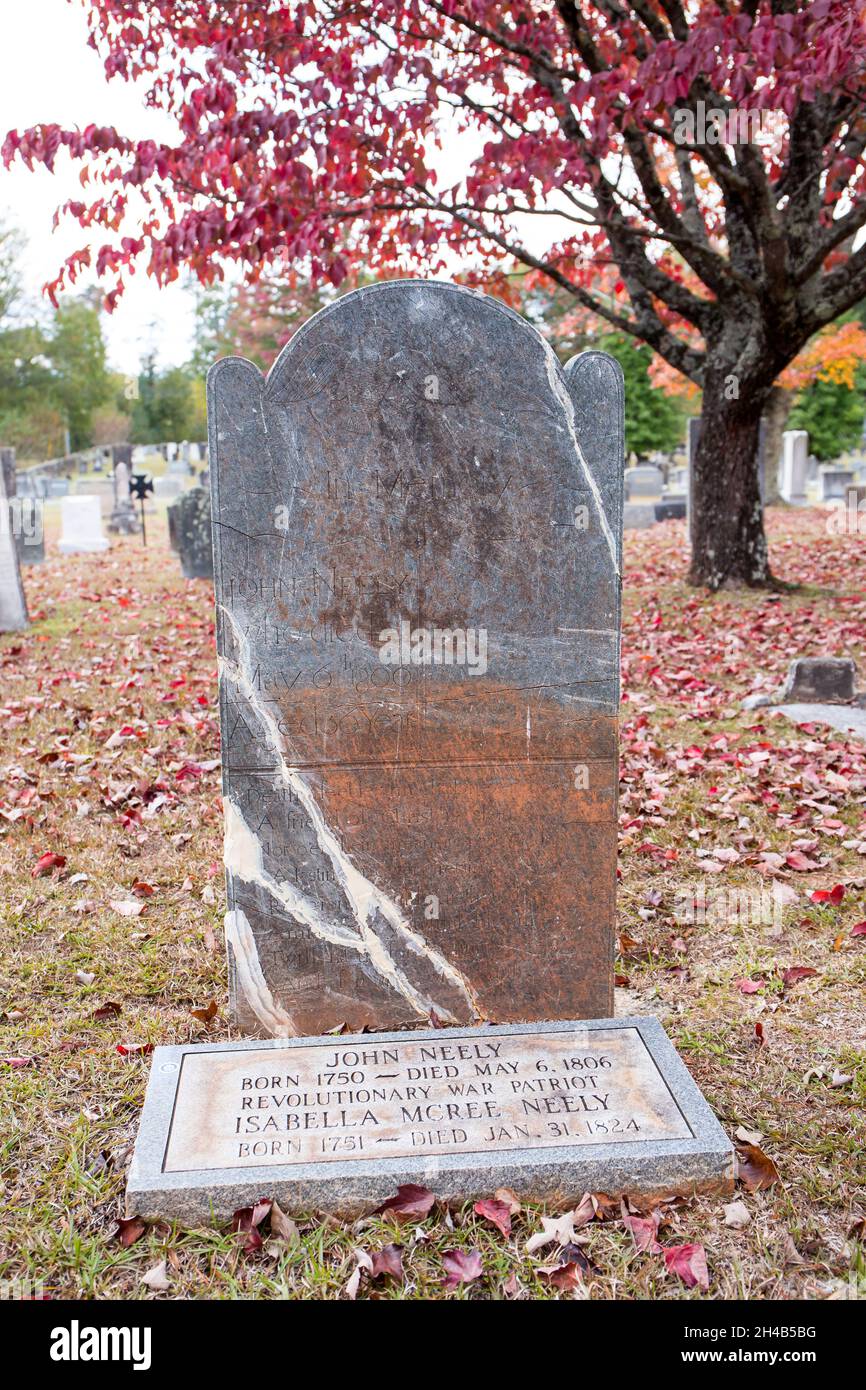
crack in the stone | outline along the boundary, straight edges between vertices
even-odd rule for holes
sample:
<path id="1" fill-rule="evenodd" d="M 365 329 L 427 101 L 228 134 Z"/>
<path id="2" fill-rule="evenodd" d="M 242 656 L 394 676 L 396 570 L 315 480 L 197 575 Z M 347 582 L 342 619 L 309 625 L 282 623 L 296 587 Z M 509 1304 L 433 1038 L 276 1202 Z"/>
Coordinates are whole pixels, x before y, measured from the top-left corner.
<path id="1" fill-rule="evenodd" d="M 621 577 L 617 556 L 616 542 L 607 518 L 598 485 L 583 455 L 576 431 L 573 402 L 561 374 L 561 364 L 549 343 L 542 339 L 548 379 L 551 389 L 562 409 L 577 461 L 593 495 L 602 528 L 610 551 L 614 572 Z"/>

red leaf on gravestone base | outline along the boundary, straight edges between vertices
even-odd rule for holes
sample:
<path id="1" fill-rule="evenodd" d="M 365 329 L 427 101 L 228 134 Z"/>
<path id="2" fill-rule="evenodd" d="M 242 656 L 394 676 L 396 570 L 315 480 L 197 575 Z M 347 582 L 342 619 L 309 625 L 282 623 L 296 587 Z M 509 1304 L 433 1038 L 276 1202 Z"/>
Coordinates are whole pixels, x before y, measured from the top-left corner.
<path id="1" fill-rule="evenodd" d="M 494 1199 L 483 1199 L 475 1203 L 474 1208 L 475 1213 L 498 1228 L 506 1239 L 511 1235 L 511 1216 L 509 1208 L 504 1202 Z"/>
<path id="2" fill-rule="evenodd" d="M 239 1209 L 233 1213 L 232 1222 L 232 1231 L 244 1237 L 242 1248 L 245 1254 L 255 1253 L 263 1244 L 262 1238 L 257 1228 L 269 1213 L 272 1206 L 272 1199 L 259 1199 L 253 1206 Z"/>
<path id="3" fill-rule="evenodd" d="M 145 1222 L 138 1215 L 131 1218 L 120 1218 L 114 1236 L 122 1247 L 127 1248 L 136 1242 L 146 1231 L 147 1227 Z"/>
<path id="4" fill-rule="evenodd" d="M 689 1287 L 699 1287 L 705 1291 L 710 1287 L 704 1246 L 695 1243 L 666 1247 L 663 1252 L 666 1269 L 678 1277 Z"/>
<path id="5" fill-rule="evenodd" d="M 483 1265 L 480 1253 L 476 1250 L 466 1251 L 455 1250 L 443 1253 L 442 1262 L 447 1274 L 442 1284 L 447 1288 L 454 1288 L 463 1283 L 470 1283 L 479 1278 L 483 1273 Z"/>
<path id="6" fill-rule="evenodd" d="M 414 1184 L 399 1185 L 396 1195 L 385 1202 L 376 1210 L 378 1214 L 390 1213 L 400 1220 L 425 1219 L 436 1200 L 435 1194 L 424 1187 Z"/>
<path id="7" fill-rule="evenodd" d="M 659 1222 L 657 1217 L 644 1218 L 625 1213 L 623 1219 L 624 1223 L 631 1232 L 638 1252 L 659 1253 L 662 1248 L 657 1239 L 657 1234 Z"/>

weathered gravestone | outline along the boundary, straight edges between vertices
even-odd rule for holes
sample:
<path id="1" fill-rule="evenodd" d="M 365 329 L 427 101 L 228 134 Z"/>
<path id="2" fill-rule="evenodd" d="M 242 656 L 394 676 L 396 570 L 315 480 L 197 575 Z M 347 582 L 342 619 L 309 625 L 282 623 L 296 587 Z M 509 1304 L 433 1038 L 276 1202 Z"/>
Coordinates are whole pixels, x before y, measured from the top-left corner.
<path id="1" fill-rule="evenodd" d="M 6 492 L 5 471 L 0 467 L 0 632 L 20 631 L 28 626 L 28 615 L 20 572 L 18 550 L 13 532 L 12 517 Z"/>
<path id="2" fill-rule="evenodd" d="M 127 1189 L 127 1213 L 191 1221 L 224 1218 L 267 1193 L 287 1209 L 323 1209 L 348 1215 L 378 1205 L 406 1181 L 427 1185 L 443 1200 L 480 1197 L 504 1185 L 527 1197 L 577 1201 L 583 1192 L 625 1193 L 642 1200 L 676 1192 L 729 1191 L 733 1185 L 732 1147 L 655 1018 L 628 1018 L 578 1023 L 564 1022 L 157 1048 Z"/>
<path id="3" fill-rule="evenodd" d="M 198 487 L 190 489 L 167 508 L 170 545 L 179 554 L 183 575 L 187 578 L 213 578 L 213 560 L 210 493 L 203 488 Z"/>
<path id="4" fill-rule="evenodd" d="M 31 495 L 18 496 L 18 477 L 16 469 L 16 450 L 11 447 L 1 447 L 0 453 L 10 525 L 18 554 L 19 564 L 42 564 L 45 558 L 44 533 L 44 515 L 41 502 Z"/>
<path id="5" fill-rule="evenodd" d="M 444 283 L 398 282 L 361 289 L 316 315 L 285 347 L 266 380 L 242 358 L 223 359 L 209 374 L 209 409 L 228 892 L 226 925 L 233 1018 L 248 1034 L 283 1035 L 424 1023 L 604 1016 L 612 1013 L 623 414 L 621 371 L 603 354 L 585 353 L 565 368 L 525 320 L 492 299 Z"/>

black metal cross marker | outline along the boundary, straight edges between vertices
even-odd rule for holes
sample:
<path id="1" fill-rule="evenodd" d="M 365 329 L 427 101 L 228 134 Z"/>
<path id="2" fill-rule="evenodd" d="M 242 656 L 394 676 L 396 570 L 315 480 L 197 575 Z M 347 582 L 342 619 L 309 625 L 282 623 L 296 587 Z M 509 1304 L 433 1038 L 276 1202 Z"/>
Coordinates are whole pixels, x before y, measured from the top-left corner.
<path id="1" fill-rule="evenodd" d="M 129 484 L 130 495 L 140 501 L 141 507 L 141 527 L 143 543 L 146 547 L 145 504 L 146 494 L 154 492 L 154 482 L 146 473 L 134 473 L 131 478 Z"/>

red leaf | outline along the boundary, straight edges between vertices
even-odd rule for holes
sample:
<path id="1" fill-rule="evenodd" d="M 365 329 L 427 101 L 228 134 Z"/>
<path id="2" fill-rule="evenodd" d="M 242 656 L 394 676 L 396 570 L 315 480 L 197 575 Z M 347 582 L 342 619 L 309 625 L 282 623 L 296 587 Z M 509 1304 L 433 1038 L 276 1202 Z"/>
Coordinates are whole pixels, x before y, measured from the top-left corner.
<path id="1" fill-rule="evenodd" d="M 789 867 L 797 871 L 807 872 L 819 869 L 820 865 L 815 861 L 810 859 L 805 855 L 799 851 L 795 851 L 785 856 L 785 861 Z"/>
<path id="2" fill-rule="evenodd" d="M 49 851 L 42 854 L 32 872 L 33 879 L 46 875 L 56 869 L 61 869 L 65 866 L 67 861 L 65 856 L 53 852 Z"/>
<path id="3" fill-rule="evenodd" d="M 141 881 L 135 881 L 132 886 L 132 891 L 135 896 L 142 898 L 146 898 L 152 896 L 156 890 L 148 883 Z"/>
<path id="4" fill-rule="evenodd" d="M 153 1051 L 153 1043 L 119 1043 L 116 1048 L 117 1052 L 124 1056 L 147 1055 Z"/>
<path id="5" fill-rule="evenodd" d="M 664 1261 L 669 1272 L 675 1274 L 689 1287 L 699 1287 L 705 1291 L 710 1287 L 704 1246 L 692 1243 L 664 1248 Z"/>
<path id="6" fill-rule="evenodd" d="M 830 903 L 834 905 L 838 905 L 842 903 L 845 893 L 845 889 L 843 885 L 837 884 L 830 890 L 815 890 L 810 895 L 811 902 L 820 903 Z"/>
<path id="7" fill-rule="evenodd" d="M 658 1223 L 658 1217 L 644 1218 L 628 1214 L 624 1216 L 624 1223 L 631 1232 L 638 1252 L 647 1251 L 657 1254 L 662 1248 L 657 1239 Z"/>
<path id="8" fill-rule="evenodd" d="M 399 1185 L 396 1195 L 385 1202 L 377 1210 L 378 1214 L 389 1212 L 400 1220 L 425 1219 L 436 1200 L 435 1194 L 422 1186 L 411 1184 Z"/>
<path id="9" fill-rule="evenodd" d="M 766 981 L 763 980 L 753 981 L 743 978 L 735 982 L 737 989 L 744 994 L 753 994 L 758 992 L 765 987 Z"/>
<path id="10" fill-rule="evenodd" d="M 814 968 L 803 966 L 792 966 L 782 972 L 782 979 L 785 990 L 796 984 L 803 979 L 816 976 L 819 973 Z"/>
<path id="11" fill-rule="evenodd" d="M 242 1243 L 242 1249 L 245 1254 L 250 1254 L 260 1249 L 263 1243 L 262 1238 L 257 1228 L 269 1213 L 272 1206 L 272 1199 L 259 1199 L 253 1206 L 239 1209 L 233 1213 L 232 1224 L 232 1230 L 245 1238 Z"/>
<path id="12" fill-rule="evenodd" d="M 131 1218 L 120 1218 L 115 1233 L 115 1237 L 123 1248 L 128 1248 L 138 1240 L 147 1230 L 146 1224 L 138 1215 Z"/>
<path id="13" fill-rule="evenodd" d="M 511 1233 L 511 1217 L 509 1208 L 504 1202 L 493 1199 L 484 1199 L 475 1203 L 474 1208 L 475 1213 L 492 1224 L 500 1230 L 504 1237 L 508 1238 Z"/>
<path id="14" fill-rule="evenodd" d="M 456 1287 L 463 1283 L 470 1283 L 479 1278 L 483 1272 L 483 1265 L 481 1255 L 477 1250 L 465 1251 L 456 1250 L 443 1253 L 442 1262 L 446 1272 L 446 1277 L 443 1282 L 445 1287 L 450 1288 Z"/>
<path id="15" fill-rule="evenodd" d="M 9 1056 L 2 1059 L 4 1065 L 8 1066 L 13 1069 L 20 1069 L 28 1066 L 33 1065 L 33 1057 L 23 1057 Z"/>
<path id="16" fill-rule="evenodd" d="M 371 1256 L 372 1260 L 372 1268 L 370 1272 L 370 1278 L 375 1280 L 384 1277 L 396 1279 L 401 1279 L 403 1274 L 402 1259 L 402 1246 L 395 1244 L 389 1244 Z"/>
<path id="17" fill-rule="evenodd" d="M 862 921 L 854 925 L 850 934 L 853 937 L 866 936 L 866 921 Z"/>
<path id="18" fill-rule="evenodd" d="M 103 1020 L 117 1016 L 122 1010 L 122 1006 L 118 1003 L 114 1001 L 108 1001 L 93 1011 L 92 1017 L 97 1020 Z"/>

